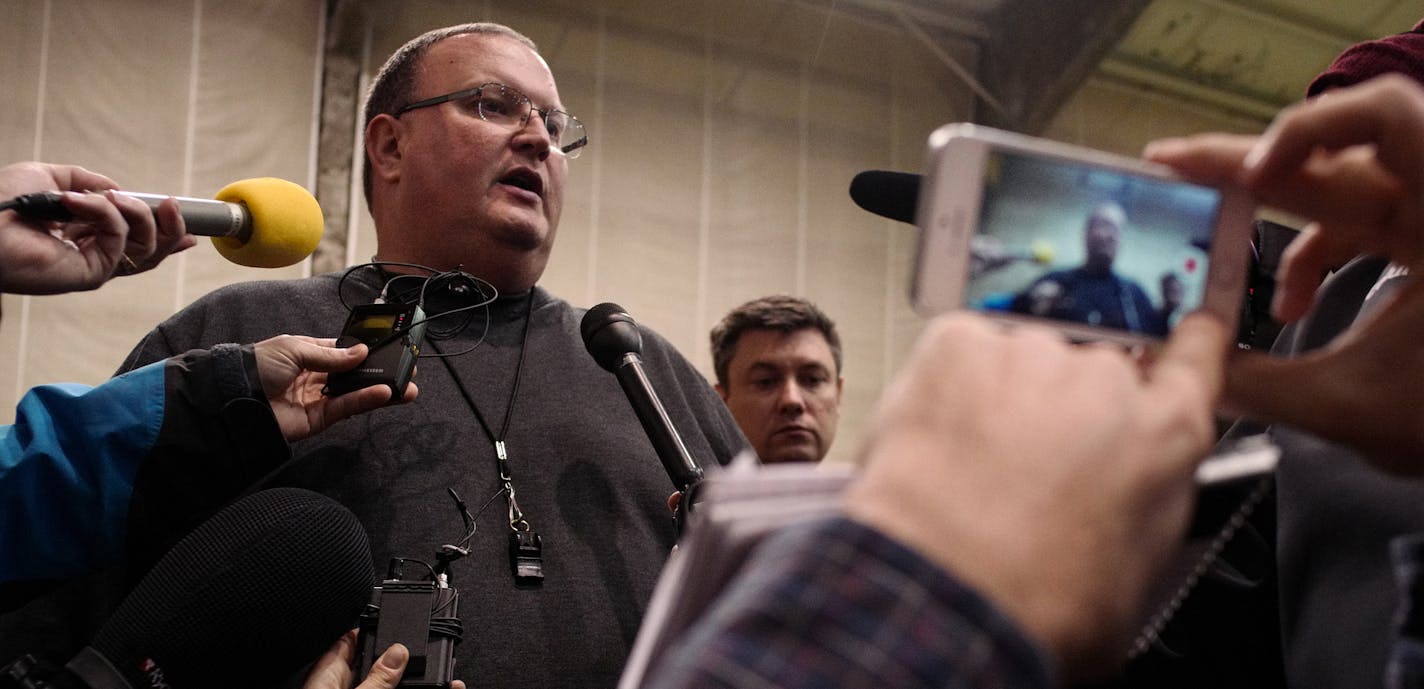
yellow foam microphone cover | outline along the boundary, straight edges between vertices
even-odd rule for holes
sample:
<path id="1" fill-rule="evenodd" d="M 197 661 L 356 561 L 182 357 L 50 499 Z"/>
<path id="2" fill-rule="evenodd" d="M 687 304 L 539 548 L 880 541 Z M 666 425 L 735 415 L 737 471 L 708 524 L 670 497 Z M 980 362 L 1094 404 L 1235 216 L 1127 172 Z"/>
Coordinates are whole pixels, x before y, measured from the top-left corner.
<path id="1" fill-rule="evenodd" d="M 1051 264 L 1055 255 L 1053 245 L 1046 241 L 1040 240 L 1033 242 L 1030 248 L 1030 253 L 1034 262 L 1041 264 Z"/>
<path id="2" fill-rule="evenodd" d="M 214 197 L 218 200 L 246 205 L 252 217 L 252 234 L 246 242 L 232 237 L 213 237 L 212 242 L 222 256 L 237 264 L 251 267 L 272 268 L 287 266 L 300 262 L 315 250 L 323 234 L 324 222 L 321 208 L 311 193 L 299 185 L 283 179 L 264 177 L 236 181 L 222 188 Z"/>

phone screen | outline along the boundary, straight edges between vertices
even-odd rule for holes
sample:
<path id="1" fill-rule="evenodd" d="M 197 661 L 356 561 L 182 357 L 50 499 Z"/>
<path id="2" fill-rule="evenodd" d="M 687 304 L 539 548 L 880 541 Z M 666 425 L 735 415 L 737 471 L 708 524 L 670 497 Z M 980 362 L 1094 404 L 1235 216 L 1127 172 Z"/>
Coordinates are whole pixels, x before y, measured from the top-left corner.
<path id="1" fill-rule="evenodd" d="M 1206 290 L 1212 239 L 1223 201 L 1219 189 L 1073 161 L 997 148 L 987 151 L 977 227 L 971 241 L 965 299 L 971 308 L 1033 316 L 1150 336 L 1164 336 L 1184 314 L 1200 306 Z"/>

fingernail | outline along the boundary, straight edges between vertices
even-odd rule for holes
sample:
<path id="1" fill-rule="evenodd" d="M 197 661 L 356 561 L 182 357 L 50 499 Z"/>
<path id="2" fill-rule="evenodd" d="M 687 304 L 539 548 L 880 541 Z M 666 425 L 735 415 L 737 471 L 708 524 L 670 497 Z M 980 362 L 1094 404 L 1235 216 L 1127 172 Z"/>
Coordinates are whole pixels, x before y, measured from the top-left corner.
<path id="1" fill-rule="evenodd" d="M 1180 145 L 1180 140 L 1176 138 L 1168 138 L 1166 139 L 1161 139 L 1150 142 L 1144 147 L 1143 157 L 1149 158 L 1162 153 L 1169 152 Z"/>
<path id="2" fill-rule="evenodd" d="M 1251 149 L 1243 160 L 1242 165 L 1243 169 L 1248 170 L 1253 170 L 1258 167 L 1268 152 L 1270 147 L 1273 142 L 1273 138 L 1267 137 L 1262 137 Z"/>
<path id="3" fill-rule="evenodd" d="M 380 661 L 385 666 L 394 670 L 402 670 L 408 661 L 409 653 L 407 648 L 403 644 L 396 643 L 387 649 L 381 656 Z"/>

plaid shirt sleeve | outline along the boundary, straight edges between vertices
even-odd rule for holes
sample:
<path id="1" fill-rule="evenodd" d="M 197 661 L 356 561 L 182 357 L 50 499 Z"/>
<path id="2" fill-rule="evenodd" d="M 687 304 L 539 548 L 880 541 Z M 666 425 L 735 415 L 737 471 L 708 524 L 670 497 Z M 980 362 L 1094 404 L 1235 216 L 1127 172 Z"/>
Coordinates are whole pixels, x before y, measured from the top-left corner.
<path id="1" fill-rule="evenodd" d="M 785 530 L 761 545 L 737 578 L 703 618 L 670 651 L 648 687 L 831 688 L 835 689 L 948 687 L 968 689 L 1052 687 L 1054 680 L 1049 660 L 1006 617 L 981 596 L 908 548 L 857 522 L 839 517 Z"/>

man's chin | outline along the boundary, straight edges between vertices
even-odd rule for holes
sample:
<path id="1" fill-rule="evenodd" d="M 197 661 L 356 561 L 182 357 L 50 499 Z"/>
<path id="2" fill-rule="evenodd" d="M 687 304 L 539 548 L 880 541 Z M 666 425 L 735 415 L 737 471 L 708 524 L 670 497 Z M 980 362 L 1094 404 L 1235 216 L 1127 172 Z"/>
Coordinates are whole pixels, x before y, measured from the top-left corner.
<path id="1" fill-rule="evenodd" d="M 510 218 L 500 223 L 493 236 L 502 244 L 509 248 L 517 251 L 528 252 L 536 251 L 544 248 L 551 239 L 547 224 L 542 217 L 535 221 L 522 218 Z"/>
<path id="2" fill-rule="evenodd" d="M 794 447 L 778 448 L 768 452 L 766 457 L 762 458 L 762 464 L 775 464 L 798 463 L 816 462 L 820 461 L 820 455 L 817 448 L 809 446 L 798 446 Z"/>

